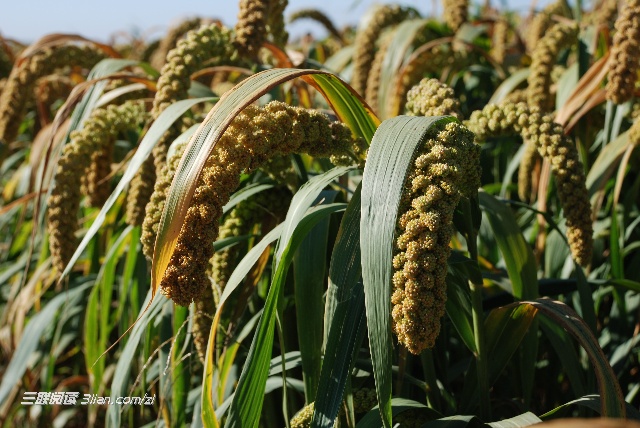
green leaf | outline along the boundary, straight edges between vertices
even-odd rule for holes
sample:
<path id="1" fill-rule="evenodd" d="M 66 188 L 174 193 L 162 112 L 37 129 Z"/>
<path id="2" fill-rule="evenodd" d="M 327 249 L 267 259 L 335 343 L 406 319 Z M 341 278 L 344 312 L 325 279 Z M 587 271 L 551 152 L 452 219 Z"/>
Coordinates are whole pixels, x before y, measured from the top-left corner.
<path id="1" fill-rule="evenodd" d="M 317 70 L 283 69 L 267 70 L 245 79 L 232 90 L 227 92 L 211 110 L 192 138 L 177 169 L 171 186 L 168 192 L 162 216 L 159 223 L 152 264 L 151 287 L 155 294 L 174 251 L 186 212 L 189 207 L 201 172 L 214 147 L 237 115 L 247 106 L 278 85 L 299 77 L 316 87 L 327 100 L 341 120 L 349 126 L 353 133 L 369 141 L 378 123 L 377 118 L 353 90 L 337 77 L 326 72 Z"/>
<path id="2" fill-rule="evenodd" d="M 539 423 L 544 422 L 534 414 L 530 412 L 527 412 L 520 415 L 507 419 L 496 422 L 488 423 L 487 425 L 493 428 L 516 428 L 525 427 Z"/>
<path id="3" fill-rule="evenodd" d="M 572 335 L 585 350 L 594 368 L 600 394 L 603 400 L 601 414 L 606 417 L 625 418 L 625 408 L 623 395 L 615 374 L 592 332 L 583 320 L 569 307 L 561 302 L 543 298 L 532 301 L 527 301 L 519 303 L 533 306 L 556 323 L 560 325 Z"/>
<path id="4" fill-rule="evenodd" d="M 323 325 L 324 314 L 323 307 L 325 280 L 327 246 L 329 227 L 329 217 L 321 222 L 306 236 L 295 255 L 293 260 L 294 266 L 295 301 L 298 341 L 302 362 L 303 379 L 305 386 L 305 396 L 307 404 L 315 401 L 318 382 L 322 363 Z M 334 201 L 337 191 L 323 191 L 318 198 L 330 204 Z"/>
<path id="5" fill-rule="evenodd" d="M 326 204 L 310 209 L 311 205 L 326 185 L 352 168 L 338 167 L 308 181 L 293 197 L 274 255 L 274 273 L 262 316 L 259 322 L 234 395 L 226 422 L 224 427 L 258 427 L 264 396 L 264 392 L 274 337 L 274 329 L 279 302 L 289 266 L 296 251 L 309 231 L 321 220 L 330 214 L 344 208 L 345 204 Z"/>
<path id="6" fill-rule="evenodd" d="M 66 291 L 60 292 L 45 305 L 40 312 L 36 313 L 31 319 L 24 330 L 21 338 L 10 362 L 7 367 L 0 384 L 0 403 L 4 405 L 14 387 L 18 386 L 22 377 L 29 366 L 33 352 L 37 350 L 43 335 L 46 330 L 55 324 L 56 317 L 60 308 L 64 307 L 68 310 L 78 304 L 85 290 L 94 285 L 93 278 L 85 277 L 74 287 Z"/>
<path id="7" fill-rule="evenodd" d="M 325 308 L 324 360 L 321 370 L 314 408 L 314 414 L 311 427 L 333 428 L 342 400 L 350 369 L 354 360 L 353 355 L 357 350 L 364 334 L 365 315 L 364 306 L 364 290 L 361 282 L 358 282 L 361 274 L 360 253 L 360 230 L 361 186 L 358 186 L 344 214 L 332 254 L 329 275 L 329 286 Z"/>
<path id="8" fill-rule="evenodd" d="M 512 285 L 512 295 L 519 299 L 529 299 L 538 297 L 538 290 L 535 259 L 531 249 L 525 240 L 509 206 L 485 192 L 479 192 L 479 201 L 493 231 L 494 236 L 503 257 Z"/>
<path id="9" fill-rule="evenodd" d="M 362 255 L 362 267 L 370 348 L 379 406 L 385 428 L 391 427 L 391 356 L 392 352 L 391 313 L 391 294 L 392 262 L 398 206 L 404 186 L 404 180 L 411 167 L 411 162 L 430 128 L 441 121 L 454 121 L 452 117 L 411 117 L 401 116 L 384 121 L 377 130 L 371 144 L 362 180 L 362 214 L 360 227 L 361 231 L 360 239 Z"/>
<path id="10" fill-rule="evenodd" d="M 118 199 L 118 197 L 133 178 L 140 167 L 145 161 L 151 153 L 152 149 L 169 127 L 190 108 L 196 104 L 211 100 L 211 98 L 182 100 L 174 103 L 161 113 L 161 114 L 154 122 L 140 143 L 136 152 L 129 162 L 123 175 L 112 194 L 110 195 L 86 233 L 70 260 L 61 276 L 61 279 L 67 276 L 84 250 L 103 224 L 108 212 Z"/>

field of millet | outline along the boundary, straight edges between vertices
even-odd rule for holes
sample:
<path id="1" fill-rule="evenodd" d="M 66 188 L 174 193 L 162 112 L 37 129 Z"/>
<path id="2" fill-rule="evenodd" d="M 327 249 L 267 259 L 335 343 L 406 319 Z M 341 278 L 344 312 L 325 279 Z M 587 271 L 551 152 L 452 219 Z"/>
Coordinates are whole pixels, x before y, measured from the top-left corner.
<path id="1" fill-rule="evenodd" d="M 422 16 L 413 8 L 392 4 L 373 5 L 354 27 L 337 28 L 322 10 L 292 8 L 286 0 L 240 0 L 238 23 L 232 28 L 215 19 L 199 17 L 182 21 L 156 41 L 131 36 L 126 43 L 103 44 L 78 35 L 51 34 L 27 46 L 3 33 L 0 45 L 0 427 L 385 427 L 486 427 L 565 426 L 640 427 L 640 379 L 640 103 L 636 100 L 640 51 L 640 0 L 561 1 L 520 14 L 486 3 L 442 0 L 443 16 Z M 290 38 L 286 28 L 294 21 L 319 23 L 327 29 L 325 38 Z"/>

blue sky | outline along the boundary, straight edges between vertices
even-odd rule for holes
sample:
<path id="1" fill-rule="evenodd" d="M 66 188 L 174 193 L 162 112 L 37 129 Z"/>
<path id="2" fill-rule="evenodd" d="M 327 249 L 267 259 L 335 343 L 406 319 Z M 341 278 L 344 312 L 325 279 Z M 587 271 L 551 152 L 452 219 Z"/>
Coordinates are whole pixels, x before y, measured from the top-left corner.
<path id="1" fill-rule="evenodd" d="M 231 26 L 235 23 L 238 10 L 238 0 L 159 0 L 153 1 L 131 0 L 102 0 L 98 1 L 84 0 L 4 0 L 2 6 L 0 17 L 0 34 L 5 37 L 16 39 L 23 42 L 32 42 L 43 35 L 55 32 L 74 33 L 104 42 L 109 40 L 110 35 L 119 32 L 129 33 L 136 31 L 151 38 L 157 37 L 164 33 L 168 27 L 183 18 L 197 16 L 220 18 L 226 25 Z M 312 7 L 322 10 L 339 26 L 355 22 L 375 1 L 367 0 L 289 0 L 286 15 L 298 9 Z M 440 0 L 407 0 L 394 2 L 415 7 L 424 15 L 432 14 L 434 5 L 438 8 L 437 14 L 441 13 Z M 299 35 L 310 29 L 317 34 L 322 34 L 321 27 L 307 21 L 303 21 L 287 27 L 292 35 Z M 512 9 L 526 11 L 530 6 L 530 0 L 505 0 Z M 538 7 L 547 4 L 550 0 L 537 0 Z M 498 1 L 494 0 L 493 4 L 502 4 L 502 0 Z"/>

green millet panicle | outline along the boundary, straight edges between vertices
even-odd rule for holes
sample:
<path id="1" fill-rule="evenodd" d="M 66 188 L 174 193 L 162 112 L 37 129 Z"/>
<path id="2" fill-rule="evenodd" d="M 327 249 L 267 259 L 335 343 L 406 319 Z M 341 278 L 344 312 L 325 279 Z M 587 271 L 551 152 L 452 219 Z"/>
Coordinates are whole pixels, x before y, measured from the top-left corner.
<path id="1" fill-rule="evenodd" d="M 314 411 L 314 403 L 310 403 L 304 407 L 291 419 L 290 424 L 291 428 L 310 428 L 313 415 Z"/>
<path id="2" fill-rule="evenodd" d="M 450 115 L 461 119 L 460 106 L 460 102 L 455 96 L 453 89 L 447 85 L 434 78 L 430 79 L 425 78 L 417 85 L 410 89 L 407 95 L 406 111 L 408 115 L 415 116 L 433 116 Z"/>
<path id="3" fill-rule="evenodd" d="M 205 61 L 212 59 L 230 57 L 232 52 L 230 41 L 231 33 L 227 28 L 214 24 L 202 28 L 188 32 L 185 38 L 178 41 L 177 46 L 169 52 L 157 83 L 157 91 L 153 102 L 152 117 L 154 121 L 170 105 L 176 101 L 188 98 L 188 91 L 191 84 L 190 75 L 202 68 Z M 179 120 L 167 131 L 153 149 L 153 160 L 147 160 L 132 181 L 127 201 L 126 214 L 127 222 L 132 225 L 140 225 L 144 218 L 144 208 L 149 200 L 156 177 L 160 172 L 166 160 L 166 153 L 170 144 L 178 137 L 187 124 L 185 120 Z"/>
<path id="4" fill-rule="evenodd" d="M 563 23 L 558 23 L 553 26 L 539 41 L 533 51 L 532 58 L 532 62 L 530 68 L 531 72 L 528 78 L 528 104 L 533 107 L 538 107 L 546 111 L 553 110 L 555 99 L 550 92 L 553 66 L 560 51 L 574 44 L 577 40 L 579 29 L 576 23 L 567 24 Z"/>
<path id="5" fill-rule="evenodd" d="M 58 162 L 55 178 L 55 183 L 50 196 L 48 208 L 48 227 L 50 235 L 50 248 L 54 265 L 58 270 L 62 271 L 75 251 L 76 245 L 75 233 L 78 227 L 77 217 L 81 196 L 80 190 L 82 178 L 91 162 L 92 155 L 106 146 L 110 140 L 114 139 L 120 131 L 134 128 L 145 119 L 145 107 L 143 101 L 128 102 L 120 106 L 108 106 L 107 108 L 94 110 L 82 129 L 71 133 L 70 142 L 64 147 L 62 155 Z"/>
<path id="6" fill-rule="evenodd" d="M 561 1 L 558 1 L 548 5 L 539 13 L 532 20 L 527 31 L 527 35 L 526 44 L 529 51 L 533 51 L 536 47 L 538 41 L 544 36 L 546 32 L 554 23 L 552 16 L 554 15 L 567 16 L 566 11 Z"/>
<path id="7" fill-rule="evenodd" d="M 378 404 L 377 401 L 377 396 L 375 388 L 361 388 L 353 391 L 353 397 L 354 413 L 365 413 L 369 411 Z"/>
<path id="8" fill-rule="evenodd" d="M 201 26 L 201 18 L 193 18 L 191 19 L 187 19 L 170 28 L 166 35 L 159 43 L 157 48 L 150 59 L 150 62 L 153 67 L 159 70 L 164 65 L 166 57 L 170 50 L 176 47 L 177 42 L 189 31 L 197 29 Z"/>
<path id="9" fill-rule="evenodd" d="M 284 11 L 288 4 L 288 0 L 270 0 L 271 2 L 267 23 L 267 32 L 270 34 L 274 44 L 282 48 L 284 48 L 287 42 L 289 35 L 285 28 Z"/>
<path id="10" fill-rule="evenodd" d="M 213 250 L 212 243 L 218 238 L 218 226 L 223 207 L 239 184 L 240 174 L 253 171 L 273 156 L 282 156 L 293 153 L 306 153 L 312 156 L 324 157 L 350 150 L 351 141 L 334 141 L 329 119 L 325 115 L 277 102 L 271 102 L 263 108 L 249 106 L 236 116 L 214 148 L 201 173 L 198 183 L 178 237 L 176 247 L 160 284 L 160 291 L 179 305 L 187 305 L 203 295 L 209 284 L 206 272 Z"/>
<path id="11" fill-rule="evenodd" d="M 8 144 L 15 139 L 30 96 L 38 79 L 46 75 L 52 74 L 55 70 L 70 66 L 78 66 L 90 68 L 104 58 L 104 54 L 92 46 L 61 45 L 45 48 L 22 60 L 20 64 L 13 67 L 0 99 L 0 144 Z"/>
<path id="12" fill-rule="evenodd" d="M 440 319 L 445 314 L 447 260 L 450 253 L 449 243 L 454 230 L 452 225 L 454 211 L 460 197 L 472 195 L 480 185 L 479 146 L 475 145 L 473 134 L 457 121 L 434 126 L 427 137 L 405 180 L 404 190 L 398 212 L 397 235 L 393 261 L 394 274 L 393 279 L 392 306 L 393 329 L 401 343 L 413 354 L 419 354 L 425 349 L 433 347 L 440 330 Z"/>
<path id="13" fill-rule="evenodd" d="M 447 24 L 451 30 L 456 31 L 467 21 L 469 4 L 468 0 L 443 0 L 444 14 L 444 19 Z"/>
<path id="14" fill-rule="evenodd" d="M 392 39 L 390 37 L 386 37 L 382 42 L 379 49 L 376 53 L 367 79 L 365 99 L 369 105 L 375 110 L 378 110 L 378 103 L 380 83 L 381 83 L 382 66 Z"/>
<path id="15" fill-rule="evenodd" d="M 620 105 L 633 97 L 639 67 L 638 60 L 640 56 L 640 0 L 626 0 L 615 23 L 615 33 L 610 54 L 608 77 L 608 82 L 606 88 L 606 99 Z"/>
<path id="16" fill-rule="evenodd" d="M 353 63 L 353 72 L 351 81 L 351 85 L 356 92 L 364 96 L 366 92 L 367 79 L 375 53 L 375 44 L 383 30 L 404 20 L 408 16 L 408 12 L 400 7 L 395 5 L 386 5 L 382 6 L 378 6 L 372 15 L 370 20 L 365 25 L 358 28 L 354 44 L 355 48 Z"/>
<path id="17" fill-rule="evenodd" d="M 478 141 L 482 141 L 492 136 L 519 133 L 527 144 L 534 144 L 542 158 L 549 159 L 552 171 L 556 179 L 558 194 L 566 218 L 568 242 L 573 256 L 578 264 L 585 267 L 590 263 L 593 250 L 593 231 L 591 219 L 591 208 L 585 182 L 585 175 L 575 145 L 564 134 L 562 126 L 554 122 L 552 115 L 542 115 L 537 108 L 530 109 L 525 103 L 514 104 L 488 105 L 482 110 L 473 112 L 467 124 L 468 128 L 475 133 Z"/>
<path id="18" fill-rule="evenodd" d="M 244 57 L 254 58 L 257 57 L 258 52 L 266 38 L 266 24 L 271 0 L 240 0 L 240 8 L 238 16 L 238 20 L 235 26 L 235 34 L 234 45 L 240 55 Z"/>
<path id="19" fill-rule="evenodd" d="M 304 9 L 294 12 L 289 18 L 289 22 L 292 23 L 298 20 L 303 19 L 310 19 L 315 21 L 319 23 L 333 36 L 339 40 L 342 40 L 342 36 L 328 16 L 319 10 L 315 9 Z"/>

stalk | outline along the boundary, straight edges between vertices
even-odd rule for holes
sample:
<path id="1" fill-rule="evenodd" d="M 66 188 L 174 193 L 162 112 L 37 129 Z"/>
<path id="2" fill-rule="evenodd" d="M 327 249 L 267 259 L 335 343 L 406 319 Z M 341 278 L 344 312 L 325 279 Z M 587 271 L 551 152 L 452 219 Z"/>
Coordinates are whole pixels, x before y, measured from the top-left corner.
<path id="1" fill-rule="evenodd" d="M 476 351 L 476 355 L 477 373 L 480 398 L 480 414 L 482 419 L 486 421 L 490 420 L 491 416 L 488 379 L 488 371 L 485 350 L 486 341 L 484 327 L 484 316 L 482 304 L 482 283 L 477 283 L 470 279 L 469 284 L 471 290 L 472 310 L 473 323 Z M 467 243 L 471 259 L 476 261 L 478 256 L 476 244 L 476 236 L 475 233 Z"/>

